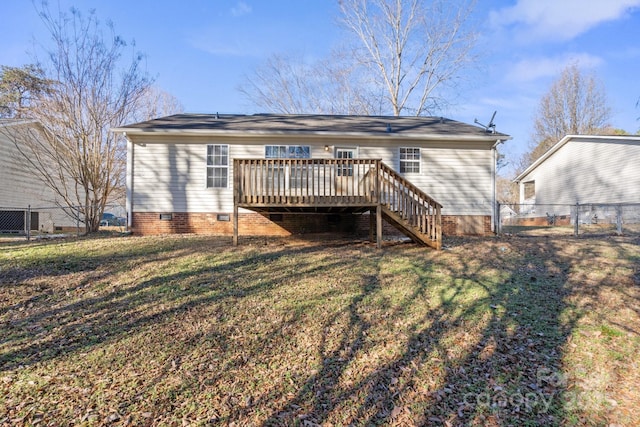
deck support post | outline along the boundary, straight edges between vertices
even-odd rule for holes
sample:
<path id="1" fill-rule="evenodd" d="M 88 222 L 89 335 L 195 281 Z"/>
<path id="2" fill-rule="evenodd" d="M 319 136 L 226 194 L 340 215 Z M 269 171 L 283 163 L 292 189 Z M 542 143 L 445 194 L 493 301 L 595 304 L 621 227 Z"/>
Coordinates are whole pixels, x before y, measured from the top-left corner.
<path id="1" fill-rule="evenodd" d="M 238 204 L 234 202 L 233 221 L 233 246 L 238 246 L 238 225 L 239 221 L 238 214 Z"/>
<path id="2" fill-rule="evenodd" d="M 375 234 L 376 220 L 375 214 L 373 209 L 369 209 L 369 241 L 373 243 L 375 239 L 374 234 Z"/>
<path id="3" fill-rule="evenodd" d="M 382 246 L 382 206 L 379 202 L 376 208 L 376 245 L 379 250 Z"/>
<path id="4" fill-rule="evenodd" d="M 239 209 L 240 195 L 241 190 L 240 185 L 242 181 L 241 174 L 243 170 L 241 167 L 241 163 L 239 159 L 234 159 L 233 166 L 233 232 L 233 246 L 238 246 L 238 241 L 239 217 L 238 213 Z"/>

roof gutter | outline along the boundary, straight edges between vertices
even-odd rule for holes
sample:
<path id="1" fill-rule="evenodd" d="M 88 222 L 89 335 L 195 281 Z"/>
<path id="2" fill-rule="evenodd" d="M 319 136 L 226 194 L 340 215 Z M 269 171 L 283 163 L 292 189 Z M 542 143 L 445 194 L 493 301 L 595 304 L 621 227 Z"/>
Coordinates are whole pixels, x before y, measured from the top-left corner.
<path id="1" fill-rule="evenodd" d="M 170 136 L 174 135 L 199 136 L 233 136 L 240 137 L 263 136 L 300 136 L 316 138 L 330 137 L 345 138 L 391 139 L 440 140 L 450 140 L 470 142 L 484 142 L 495 141 L 495 135 L 480 136 L 476 135 L 444 134 L 435 134 L 395 133 L 374 134 L 363 132 L 310 131 L 259 131 L 261 130 L 251 131 L 219 130 L 213 131 L 209 129 L 185 129 L 176 130 L 154 129 L 139 129 L 128 127 L 121 127 L 117 128 L 112 128 L 110 132 L 119 133 L 125 133 L 130 136 L 147 135 L 163 135 Z M 496 141 L 494 146 L 512 137 L 505 135 L 505 137 Z"/>

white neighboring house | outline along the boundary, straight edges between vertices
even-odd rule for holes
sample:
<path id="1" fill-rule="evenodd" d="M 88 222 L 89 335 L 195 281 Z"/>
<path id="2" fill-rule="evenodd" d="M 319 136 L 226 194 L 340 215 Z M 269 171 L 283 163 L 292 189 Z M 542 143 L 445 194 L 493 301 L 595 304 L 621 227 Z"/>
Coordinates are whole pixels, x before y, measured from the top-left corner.
<path id="1" fill-rule="evenodd" d="M 615 136 L 567 135 L 553 146 L 514 180 L 520 186 L 520 204 L 536 204 L 544 211 L 540 214 L 565 214 L 569 207 L 552 205 L 600 204 L 640 203 L 640 136 Z"/>
<path id="2" fill-rule="evenodd" d="M 27 209 L 31 206 L 31 230 L 52 233 L 56 231 L 65 231 L 76 230 L 76 221 L 64 213 L 56 202 L 57 198 L 53 190 L 43 183 L 29 167 L 16 146 L 14 141 L 26 134 L 24 130 L 38 125 L 34 122 L 17 119 L 0 119 L 0 182 L 0 232 L 26 232 L 27 219 L 26 215 Z"/>

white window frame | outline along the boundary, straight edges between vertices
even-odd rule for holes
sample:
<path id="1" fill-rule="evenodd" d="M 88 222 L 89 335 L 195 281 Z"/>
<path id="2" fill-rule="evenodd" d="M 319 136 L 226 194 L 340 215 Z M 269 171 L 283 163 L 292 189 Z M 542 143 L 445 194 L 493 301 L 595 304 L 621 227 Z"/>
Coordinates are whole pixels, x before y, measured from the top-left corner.
<path id="1" fill-rule="evenodd" d="M 308 145 L 265 145 L 265 158 L 269 159 L 278 158 L 311 158 L 311 147 Z M 268 155 L 267 151 L 270 147 L 273 148 L 277 147 L 278 155 L 276 156 L 272 155 Z M 297 155 L 300 151 L 304 154 L 308 154 L 308 156 L 301 156 Z M 295 149 L 300 147 L 300 150 Z"/>
<path id="2" fill-rule="evenodd" d="M 206 188 L 229 188 L 229 144 L 207 144 L 206 153 Z M 217 179 L 222 179 L 223 177 L 225 181 L 225 185 L 215 185 Z M 226 153 L 215 154 L 216 147 L 226 150 Z M 215 171 L 223 171 L 224 176 L 215 176 Z M 221 159 L 216 163 L 216 158 Z M 209 184 L 211 179 L 211 185 Z"/>
<path id="3" fill-rule="evenodd" d="M 417 174 L 421 173 L 421 147 L 399 147 L 399 172 L 402 174 Z M 411 164 L 409 171 L 405 168 Z M 413 169 L 417 164 L 417 171 Z M 415 156 L 417 153 L 417 159 Z"/>
<path id="4" fill-rule="evenodd" d="M 265 145 L 265 159 L 300 159 L 311 158 L 311 146 L 307 145 Z M 303 183 L 306 182 L 307 177 L 307 173 L 306 169 L 291 167 L 287 174 L 282 167 L 279 171 L 273 170 L 269 171 L 267 175 L 268 179 L 273 180 L 273 177 L 278 177 L 284 189 L 288 184 L 293 188 L 301 188 Z M 274 151 L 277 151 L 277 156 L 272 155 Z M 272 151 L 272 153 L 268 153 L 268 151 Z"/>
<path id="5" fill-rule="evenodd" d="M 357 147 L 335 147 L 335 158 L 340 159 L 354 159 L 358 158 L 358 151 Z M 341 176 L 348 177 L 353 176 L 353 165 L 338 165 L 336 172 L 337 176 Z M 351 152 L 351 157 L 343 155 Z"/>

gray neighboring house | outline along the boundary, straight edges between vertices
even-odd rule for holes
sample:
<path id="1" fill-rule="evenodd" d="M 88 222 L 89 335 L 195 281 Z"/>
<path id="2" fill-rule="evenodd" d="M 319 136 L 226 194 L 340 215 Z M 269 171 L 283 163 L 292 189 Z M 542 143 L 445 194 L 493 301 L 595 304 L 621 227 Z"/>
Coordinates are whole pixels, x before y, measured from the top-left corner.
<path id="1" fill-rule="evenodd" d="M 17 119 L 0 119 L 0 174 L 0 232 L 26 232 L 26 211 L 29 205 L 32 209 L 30 221 L 31 229 L 49 233 L 57 231 L 65 231 L 76 230 L 76 222 L 64 213 L 56 204 L 57 196 L 48 186 L 43 183 L 29 167 L 22 155 L 17 148 L 14 141 L 27 136 L 32 137 L 37 133 L 28 132 L 38 126 L 36 122 Z"/>
<path id="2" fill-rule="evenodd" d="M 406 216 L 412 228 L 432 227 L 436 217 L 445 234 L 489 234 L 494 231 L 496 146 L 510 138 L 507 134 L 489 132 L 483 128 L 440 117 L 395 117 L 257 114 L 253 115 L 179 114 L 112 129 L 125 135 L 128 141 L 127 184 L 127 206 L 129 226 L 136 234 L 182 233 L 231 234 L 239 230 L 242 235 L 284 235 L 295 233 L 357 230 L 360 222 L 368 224 L 380 203 L 387 223 L 398 223 Z M 421 209 L 437 212 L 428 218 L 413 218 L 410 214 Z M 424 200 L 436 201 L 430 206 L 422 207 Z"/>
<path id="3" fill-rule="evenodd" d="M 554 145 L 542 156 L 513 180 L 520 185 L 520 204 L 554 205 L 599 204 L 640 203 L 640 136 L 613 136 L 567 135 Z M 566 211 L 566 207 L 556 206 L 545 207 L 545 212 L 557 214 Z"/>

